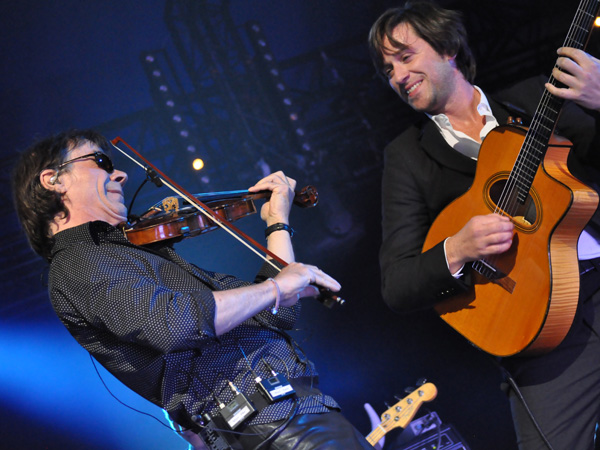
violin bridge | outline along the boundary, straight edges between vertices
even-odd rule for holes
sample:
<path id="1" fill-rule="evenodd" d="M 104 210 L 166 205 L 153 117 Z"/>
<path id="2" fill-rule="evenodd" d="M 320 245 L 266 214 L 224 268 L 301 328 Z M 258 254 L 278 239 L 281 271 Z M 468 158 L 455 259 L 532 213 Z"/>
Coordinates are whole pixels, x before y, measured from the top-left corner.
<path id="1" fill-rule="evenodd" d="M 168 197 L 162 200 L 162 207 L 163 211 L 168 212 L 176 211 L 179 210 L 179 201 L 177 197 Z"/>

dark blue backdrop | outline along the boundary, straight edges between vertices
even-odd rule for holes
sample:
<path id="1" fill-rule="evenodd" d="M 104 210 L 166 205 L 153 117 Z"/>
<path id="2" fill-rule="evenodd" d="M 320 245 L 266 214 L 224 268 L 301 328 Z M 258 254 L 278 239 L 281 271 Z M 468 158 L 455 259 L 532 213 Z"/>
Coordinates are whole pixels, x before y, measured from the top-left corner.
<path id="1" fill-rule="evenodd" d="M 6 224 L 1 236 L 0 369 L 0 449 L 185 449 L 185 443 L 149 415 L 166 423 L 161 411 L 121 386 L 100 367 L 98 375 L 88 355 L 73 341 L 50 309 L 43 281 L 44 265 L 28 248 L 11 206 L 8 169 L 17 152 L 37 137 L 72 127 L 94 127 L 110 133 L 119 133 L 134 146 L 142 144 L 141 134 L 131 132 L 133 122 L 155 123 L 158 107 L 140 58 L 141 52 L 161 49 L 172 56 L 174 72 L 184 71 L 164 16 L 166 0 L 43 1 L 27 0 L 1 3 L 0 10 L 0 104 L 2 205 Z M 329 81 L 337 68 L 338 107 L 326 111 L 334 126 L 351 112 L 364 126 L 354 148 L 347 143 L 344 151 L 328 151 L 323 162 L 329 169 L 307 171 L 290 163 L 286 169 L 299 179 L 310 173 L 325 186 L 319 210 L 293 211 L 298 260 L 317 264 L 341 281 L 347 306 L 331 310 L 305 299 L 302 319 L 295 334 L 319 368 L 322 389 L 333 394 L 343 406 L 346 416 L 366 435 L 371 429 L 362 405 L 368 401 L 380 413 L 421 376 L 437 384 L 438 398 L 427 406 L 448 423 L 453 423 L 473 449 L 504 450 L 516 449 L 508 408 L 500 388 L 501 378 L 491 361 L 428 312 L 402 317 L 389 312 L 380 298 L 377 253 L 380 241 L 379 180 L 383 142 L 401 129 L 407 113 L 372 74 L 365 45 L 359 44 L 351 58 L 364 65 L 361 70 L 327 66 Z M 391 2 L 386 1 L 298 0 L 275 2 L 264 0 L 239 0 L 213 3 L 223 5 L 237 27 L 252 19 L 261 24 L 275 58 L 289 70 L 313 52 L 365 37 L 372 22 Z M 177 246 L 184 255 L 198 264 L 250 278 L 260 262 L 218 231 Z M 505 30 L 507 17 L 517 24 L 536 23 L 531 6 L 509 1 L 489 3 L 448 1 L 443 3 L 476 13 L 468 17 L 469 26 L 483 46 L 489 30 Z M 244 157 L 239 147 L 220 148 L 220 168 L 229 175 L 220 177 L 219 188 L 243 189 L 254 172 L 237 174 Z M 501 84 L 495 76 L 492 47 L 477 48 L 489 81 Z M 130 197 L 144 176 L 118 155 L 115 162 L 131 174 L 127 192 Z M 204 188 L 199 176 L 189 169 L 177 170 L 183 184 L 198 192 Z M 168 155 L 161 155 L 164 165 L 190 156 L 167 138 Z M 294 157 L 271 158 L 250 145 L 250 157 L 263 158 L 273 168 L 290 162 Z M 257 215 L 240 222 L 242 228 L 260 238 L 263 228 Z M 553 40 L 537 41 L 544 32 L 536 28 L 537 47 L 552 59 Z M 167 194 L 146 188 L 139 202 L 156 200 Z M 183 79 L 179 95 L 184 98 L 194 88 Z M 379 110 L 369 103 L 369 98 L 385 99 Z M 298 71 L 289 79 L 307 81 L 310 77 Z M 560 20 L 544 8 L 544 21 Z M 322 131 L 321 142 L 340 138 Z M 523 56 L 528 52 L 526 35 L 521 35 Z M 390 120 L 393 110 L 403 111 L 395 122 Z M 150 149 L 158 152 L 158 143 L 145 141 Z M 529 57 L 528 72 L 548 67 L 532 67 Z M 360 100 L 353 87 L 361 85 Z M 488 12 L 497 5 L 498 17 Z M 248 81 L 232 78 L 229 83 Z"/>

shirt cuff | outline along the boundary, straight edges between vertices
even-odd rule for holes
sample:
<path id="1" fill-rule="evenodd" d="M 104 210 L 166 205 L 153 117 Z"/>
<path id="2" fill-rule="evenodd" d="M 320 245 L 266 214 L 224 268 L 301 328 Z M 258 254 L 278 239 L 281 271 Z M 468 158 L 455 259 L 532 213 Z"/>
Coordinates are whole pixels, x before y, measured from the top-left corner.
<path id="1" fill-rule="evenodd" d="M 457 279 L 461 277 L 463 274 L 464 264 L 454 273 L 452 273 L 452 276 Z M 445 239 L 443 244 L 445 260 L 449 273 L 450 271 L 449 265 L 446 253 L 446 242 L 449 238 Z"/>

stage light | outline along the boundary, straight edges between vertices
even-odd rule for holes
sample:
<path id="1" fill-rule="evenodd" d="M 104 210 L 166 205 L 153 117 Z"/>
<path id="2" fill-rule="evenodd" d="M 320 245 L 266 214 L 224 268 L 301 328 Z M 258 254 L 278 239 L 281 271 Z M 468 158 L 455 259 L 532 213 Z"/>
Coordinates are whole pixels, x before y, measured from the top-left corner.
<path id="1" fill-rule="evenodd" d="M 182 448 L 179 438 L 143 414 L 137 413 L 123 406 L 112 397 L 103 386 L 88 355 L 58 322 L 55 316 L 47 320 L 4 324 L 0 329 L 0 377 L 2 404 L 5 411 L 13 411 L 19 416 L 26 417 L 40 430 L 50 430 L 57 435 L 69 435 L 74 446 L 69 448 L 109 448 L 113 449 L 136 448 Z M 162 410 L 135 394 L 112 376 L 97 362 L 96 367 L 103 380 L 114 395 L 126 404 L 162 420 Z M 131 430 L 139 430 L 147 427 L 154 427 L 152 432 L 132 433 Z M 10 429 L 10 422 L 5 422 L 6 429 Z M 52 441 L 53 436 L 49 434 L 48 439 Z"/>
<path id="2" fill-rule="evenodd" d="M 596 27 L 600 27 L 600 17 L 597 17 L 595 20 L 594 24 Z"/>
<path id="3" fill-rule="evenodd" d="M 200 158 L 195 158 L 192 164 L 194 170 L 198 171 L 204 168 L 204 161 Z"/>
<path id="4" fill-rule="evenodd" d="M 145 70 L 153 92 L 156 96 L 158 105 L 160 106 L 165 118 L 169 121 L 168 125 L 173 137 L 178 140 L 187 151 L 192 153 L 196 151 L 194 135 L 194 132 L 188 121 L 185 108 L 182 101 L 175 102 L 175 98 L 177 90 L 177 86 L 169 83 L 173 83 L 173 77 L 171 73 L 168 69 L 168 64 L 164 55 L 164 49 L 156 53 L 147 53 L 141 56 Z"/>
<path id="5" fill-rule="evenodd" d="M 266 81 L 270 82 L 274 93 L 282 105 L 284 114 L 286 115 L 296 139 L 301 148 L 305 151 L 312 151 L 311 145 L 307 142 L 307 138 L 301 110 L 288 92 L 284 80 L 282 79 L 284 74 L 278 66 L 272 53 L 267 40 L 263 34 L 260 26 L 256 23 L 247 23 L 248 36 L 257 54 L 257 61 L 265 69 L 268 76 Z"/>

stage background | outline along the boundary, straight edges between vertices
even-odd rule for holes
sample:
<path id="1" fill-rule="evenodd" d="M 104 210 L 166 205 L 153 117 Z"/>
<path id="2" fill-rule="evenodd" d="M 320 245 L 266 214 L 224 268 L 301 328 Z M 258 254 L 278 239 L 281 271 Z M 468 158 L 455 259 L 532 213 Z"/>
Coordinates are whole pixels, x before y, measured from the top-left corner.
<path id="1" fill-rule="evenodd" d="M 380 242 L 380 182 L 383 146 L 406 127 L 413 115 L 374 74 L 365 43 L 369 26 L 393 1 L 289 0 L 277 2 L 262 0 L 40 1 L 3 2 L 0 8 L 0 52 L 1 204 L 4 220 L 0 241 L 1 286 L 0 323 L 0 449 L 129 449 L 186 449 L 186 445 L 167 428 L 161 411 L 121 386 L 74 342 L 50 309 L 45 284 L 46 264 L 33 254 L 19 228 L 12 204 L 8 177 L 17 154 L 35 139 L 72 127 L 97 129 L 111 139 L 119 135 L 193 192 L 245 189 L 269 171 L 282 169 L 300 185 L 315 184 L 321 197 L 318 208 L 292 211 L 297 260 L 317 265 L 341 281 L 346 306 L 329 310 L 312 299 L 304 300 L 302 318 L 294 334 L 319 368 L 321 387 L 339 401 L 345 414 L 364 435 L 371 429 L 363 404 L 369 401 L 380 414 L 421 377 L 436 384 L 439 397 L 422 409 L 437 412 L 444 423 L 453 424 L 473 450 L 511 450 L 516 448 L 508 406 L 501 388 L 502 378 L 492 359 L 474 348 L 430 312 L 396 315 L 382 303 L 377 255 Z M 446 1 L 441 4 L 463 11 L 479 65 L 478 85 L 493 91 L 529 75 L 548 74 L 576 7 L 562 1 Z M 219 230 L 181 243 L 176 248 L 195 263 L 251 279 L 261 261 Z M 138 214 L 171 192 L 148 185 L 142 188 L 131 211 Z M 129 200 L 144 178 L 144 173 L 117 154 L 115 163 L 131 175 L 126 191 Z M 260 241 L 264 229 L 257 214 L 237 223 Z M 199 173 L 189 168 L 192 158 L 203 157 L 206 167 Z M 589 52 L 599 56 L 598 38 L 594 35 Z"/>

